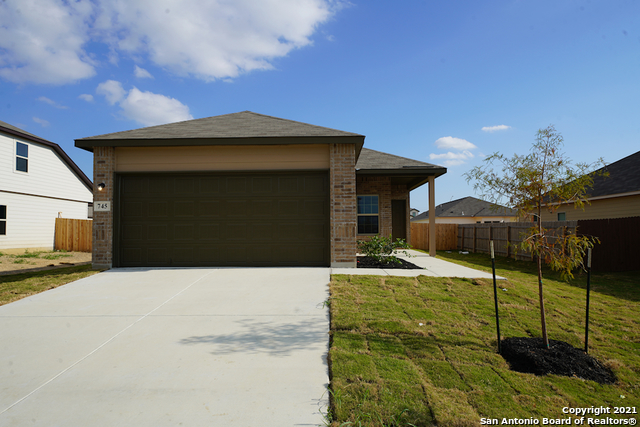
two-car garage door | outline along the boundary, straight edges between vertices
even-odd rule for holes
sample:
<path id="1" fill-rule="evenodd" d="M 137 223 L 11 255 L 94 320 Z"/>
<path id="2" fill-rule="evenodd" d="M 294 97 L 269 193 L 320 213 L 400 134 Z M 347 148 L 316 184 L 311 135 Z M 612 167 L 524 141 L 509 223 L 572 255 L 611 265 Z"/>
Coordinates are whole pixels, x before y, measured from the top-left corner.
<path id="1" fill-rule="evenodd" d="M 114 264 L 121 267 L 148 266 L 329 266 L 329 196 L 328 171 L 306 171 L 302 172 L 230 173 L 169 173 L 120 174 L 116 176 Z"/>

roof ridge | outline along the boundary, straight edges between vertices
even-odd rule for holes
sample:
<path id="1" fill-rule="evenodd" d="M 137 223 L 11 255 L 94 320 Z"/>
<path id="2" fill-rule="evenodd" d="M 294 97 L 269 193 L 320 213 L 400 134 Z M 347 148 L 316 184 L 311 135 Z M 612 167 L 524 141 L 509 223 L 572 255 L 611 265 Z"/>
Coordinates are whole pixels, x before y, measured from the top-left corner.
<path id="1" fill-rule="evenodd" d="M 76 141 L 128 139 L 175 139 L 181 133 L 183 139 L 212 138 L 246 138 L 293 137 L 322 136 L 365 137 L 360 134 L 288 119 L 271 116 L 246 110 L 244 111 L 162 124 L 115 132 L 76 139 Z"/>

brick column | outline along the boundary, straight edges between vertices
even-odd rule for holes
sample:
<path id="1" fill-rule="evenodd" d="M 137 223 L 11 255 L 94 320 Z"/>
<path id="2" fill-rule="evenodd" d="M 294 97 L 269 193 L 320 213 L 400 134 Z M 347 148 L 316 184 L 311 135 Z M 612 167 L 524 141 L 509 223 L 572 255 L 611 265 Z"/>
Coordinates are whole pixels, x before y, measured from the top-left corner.
<path id="1" fill-rule="evenodd" d="M 114 191 L 115 151 L 114 147 L 94 147 L 94 165 L 93 169 L 94 173 L 94 198 L 93 231 L 92 263 L 93 269 L 107 269 L 112 267 L 113 251 L 113 227 Z M 101 201 L 107 201 L 111 203 L 111 211 L 107 212 L 95 212 L 95 204 Z M 101 191 L 98 190 L 98 184 L 105 183 L 105 188 Z"/>
<path id="2" fill-rule="evenodd" d="M 330 144 L 330 222 L 331 266 L 355 268 L 357 264 L 356 255 L 356 187 L 355 164 L 355 144 Z"/>

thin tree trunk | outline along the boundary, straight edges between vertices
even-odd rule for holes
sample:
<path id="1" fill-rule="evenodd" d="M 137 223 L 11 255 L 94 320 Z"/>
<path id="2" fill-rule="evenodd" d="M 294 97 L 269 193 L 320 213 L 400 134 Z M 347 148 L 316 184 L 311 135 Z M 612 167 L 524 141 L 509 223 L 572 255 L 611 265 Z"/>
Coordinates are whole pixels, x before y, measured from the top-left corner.
<path id="1" fill-rule="evenodd" d="M 543 292 L 542 271 L 542 260 L 539 254 L 537 258 L 538 268 L 539 295 L 539 300 L 541 316 L 541 320 L 542 336 L 545 348 L 549 349 L 549 343 L 547 333 L 545 312 L 544 303 Z"/>
<path id="2" fill-rule="evenodd" d="M 540 250 L 540 242 L 537 242 L 539 250 L 538 249 L 537 260 L 538 279 L 539 287 L 539 300 L 541 316 L 541 323 L 542 335 L 543 341 L 545 348 L 549 349 L 549 343 L 547 334 L 546 319 L 544 305 L 543 289 L 542 274 L 542 250 Z M 537 239 L 542 239 L 542 228 L 541 207 L 542 206 L 538 205 L 538 234 Z"/>

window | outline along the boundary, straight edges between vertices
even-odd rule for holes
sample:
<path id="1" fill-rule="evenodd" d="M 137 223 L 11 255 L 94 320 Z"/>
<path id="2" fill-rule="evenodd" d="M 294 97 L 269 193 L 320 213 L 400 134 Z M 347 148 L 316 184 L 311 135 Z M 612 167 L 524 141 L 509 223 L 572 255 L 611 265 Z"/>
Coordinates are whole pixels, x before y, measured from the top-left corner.
<path id="1" fill-rule="evenodd" d="M 379 230 L 379 219 L 378 196 L 374 195 L 369 196 L 357 196 L 357 230 L 358 234 L 378 234 Z"/>
<path id="2" fill-rule="evenodd" d="M 565 221 L 566 219 L 566 213 L 562 212 L 557 213 L 558 221 Z"/>
<path id="3" fill-rule="evenodd" d="M 28 172 L 28 150 L 29 146 L 26 144 L 17 141 L 16 150 L 16 171 Z"/>
<path id="4" fill-rule="evenodd" d="M 6 235 L 6 222 L 7 216 L 6 211 L 7 213 L 6 205 L 0 205 L 0 235 Z"/>

